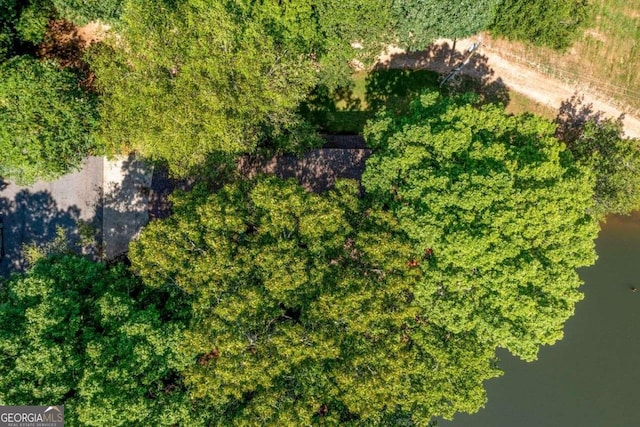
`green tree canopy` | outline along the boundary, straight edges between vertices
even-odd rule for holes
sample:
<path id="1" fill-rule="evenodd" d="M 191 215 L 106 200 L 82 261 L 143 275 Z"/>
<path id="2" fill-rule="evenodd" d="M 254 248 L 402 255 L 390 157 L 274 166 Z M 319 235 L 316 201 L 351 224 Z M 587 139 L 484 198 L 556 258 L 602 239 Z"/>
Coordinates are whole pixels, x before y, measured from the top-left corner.
<path id="1" fill-rule="evenodd" d="M 577 159 L 592 169 L 596 177 L 595 196 L 595 215 L 602 218 L 608 214 L 628 214 L 635 210 L 640 209 L 640 145 L 638 140 L 624 137 L 623 125 L 621 120 L 604 119 L 597 121 L 590 120 L 584 123 L 578 137 L 574 140 L 567 142 L 569 148 Z"/>
<path id="2" fill-rule="evenodd" d="M 424 49 L 438 38 L 464 38 L 486 29 L 493 23 L 497 7 L 503 0 L 448 1 L 424 0 L 394 0 L 391 7 L 392 25 L 401 46 L 414 50 Z"/>
<path id="3" fill-rule="evenodd" d="M 170 290 L 144 290 L 137 279 L 128 273 L 123 266 L 108 268 L 103 264 L 74 256 L 53 255 L 39 261 L 25 274 L 15 276 L 0 288 L 0 405 L 66 404 L 66 420 L 71 425 L 99 426 L 206 425 L 208 411 L 201 409 L 198 403 L 189 399 L 177 369 L 184 365 L 174 350 L 179 346 L 185 311 L 170 301 L 176 301 Z"/>
<path id="4" fill-rule="evenodd" d="M 51 4 L 54 6 L 60 17 L 72 22 L 77 25 L 81 26 L 93 21 L 98 20 L 110 24 L 117 23 L 123 7 L 124 0 L 50 0 Z"/>
<path id="5" fill-rule="evenodd" d="M 130 249 L 132 266 L 149 286 L 175 285 L 193 297 L 192 320 L 181 347 L 194 362 L 183 374 L 194 398 L 201 398 L 217 408 L 218 425 L 393 425 L 411 421 L 424 426 L 433 415 L 452 416 L 455 411 L 475 412 L 485 401 L 482 381 L 498 374 L 493 364 L 494 349 L 479 342 L 473 330 L 457 333 L 430 322 L 430 308 L 417 305 L 414 293 L 423 273 L 411 265 L 412 246 L 406 243 L 391 214 L 361 209 L 356 182 L 340 182 L 336 189 L 322 196 L 308 193 L 293 182 L 264 177 L 254 182 L 238 182 L 210 195 L 199 190 L 174 197 L 174 216 L 150 224 Z"/>
<path id="6" fill-rule="evenodd" d="M 48 22 L 55 16 L 55 12 L 52 6 L 48 0 L 31 0 L 27 1 L 9 0 L 0 0 L 0 63 L 19 53 L 25 53 L 34 49 L 34 45 L 36 45 L 43 40 L 47 27 Z"/>
<path id="7" fill-rule="evenodd" d="M 97 118 L 95 99 L 80 88 L 74 74 L 64 70 L 59 70 L 53 62 L 42 62 L 27 56 L 19 56 L 0 65 L 0 176 L 22 183 L 31 183 L 40 178 L 48 180 L 56 178 L 79 166 L 83 158 L 97 148 L 94 140 L 90 135 L 96 126 Z"/>
<path id="8" fill-rule="evenodd" d="M 102 137 L 113 145 L 116 151 L 122 147 L 134 148 L 148 156 L 167 160 L 173 172 L 183 175 L 210 155 L 227 155 L 253 151 L 258 145 L 281 149 L 293 149 L 310 144 L 310 130 L 296 113 L 299 103 L 324 75 L 329 81 L 335 77 L 327 76 L 339 63 L 343 69 L 348 67 L 347 61 L 358 52 L 348 44 L 362 32 L 353 30 L 378 19 L 375 0 L 352 2 L 325 1 L 318 4 L 310 1 L 280 2 L 219 1 L 188 0 L 176 3 L 146 0 L 127 3 L 123 11 L 121 31 L 93 55 L 93 65 L 103 97 L 102 114 Z"/>
<path id="9" fill-rule="evenodd" d="M 542 46 L 546 46 L 556 49 L 565 49 L 570 46 L 578 34 L 578 30 L 583 27 L 590 21 L 592 11 L 588 0 L 567 0 L 563 1 L 549 0 L 503 0 L 497 12 L 495 21 L 491 28 L 492 32 L 512 40 L 519 40 Z"/>
<path id="10" fill-rule="evenodd" d="M 479 108 L 441 99 L 431 92 L 418 99 L 407 117 L 396 119 L 384 114 L 368 126 L 365 137 L 376 151 L 368 161 L 362 182 L 370 197 L 394 213 L 415 245 L 416 260 L 421 252 L 425 260 L 420 264 L 428 280 L 416 294 L 421 304 L 432 307 L 428 317 L 433 323 L 457 332 L 474 330 L 481 342 L 505 348 L 523 359 L 534 359 L 541 344 L 551 344 L 562 337 L 563 323 L 573 314 L 574 304 L 582 298 L 578 288 L 581 283 L 575 268 L 591 265 L 595 261 L 594 240 L 599 226 L 589 214 L 593 206 L 593 178 L 587 169 L 575 163 L 570 152 L 553 137 L 554 125 L 532 115 L 508 116 L 501 106 L 489 105 Z"/>
<path id="11" fill-rule="evenodd" d="M 389 28 L 390 8 L 389 2 L 382 0 L 354 0 L 347 2 L 339 0 L 292 0 L 288 1 L 268 0 L 257 2 L 249 0 L 235 0 L 230 3 L 240 4 L 244 15 L 250 16 L 268 28 L 271 35 L 277 38 L 280 44 L 289 45 L 289 53 L 302 52 L 312 55 L 315 61 L 319 82 L 331 88 L 346 84 L 351 71 L 348 65 L 354 58 L 367 64 L 372 62 L 382 49 L 391 39 L 387 33 Z M 357 44 L 359 48 L 353 48 L 352 43 Z"/>

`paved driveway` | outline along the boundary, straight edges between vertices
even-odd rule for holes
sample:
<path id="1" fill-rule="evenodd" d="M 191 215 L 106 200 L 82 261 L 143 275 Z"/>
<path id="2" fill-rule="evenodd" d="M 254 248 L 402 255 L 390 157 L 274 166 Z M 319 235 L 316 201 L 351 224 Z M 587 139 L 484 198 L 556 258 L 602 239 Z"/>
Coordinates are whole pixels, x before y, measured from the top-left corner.
<path id="1" fill-rule="evenodd" d="M 81 170 L 49 183 L 39 182 L 29 188 L 0 181 L 0 214 L 4 223 L 5 256 L 0 265 L 0 275 L 5 276 L 11 272 L 23 270 L 26 266 L 21 247 L 32 244 L 45 245 L 54 242 L 58 228 L 64 229 L 71 245 L 77 250 L 97 258 L 112 258 L 126 251 L 129 242 L 148 220 L 146 197 L 146 189 L 150 179 L 149 168 L 132 157 L 109 162 L 101 157 L 88 157 L 84 162 Z M 85 237 L 93 236 L 94 244 L 79 246 L 81 235 Z"/>

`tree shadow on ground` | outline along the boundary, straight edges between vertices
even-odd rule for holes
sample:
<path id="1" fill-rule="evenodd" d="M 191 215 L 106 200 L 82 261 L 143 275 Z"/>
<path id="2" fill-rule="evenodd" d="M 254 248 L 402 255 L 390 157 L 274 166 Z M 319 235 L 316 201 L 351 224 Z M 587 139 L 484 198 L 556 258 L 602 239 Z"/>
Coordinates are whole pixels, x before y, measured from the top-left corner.
<path id="1" fill-rule="evenodd" d="M 358 73 L 354 75 L 351 84 L 331 91 L 325 86 L 318 86 L 302 106 L 301 115 L 318 127 L 322 133 L 331 134 L 343 134 L 350 135 L 361 134 L 366 123 L 370 119 L 383 107 L 391 111 L 399 113 L 405 110 L 414 95 L 426 89 L 438 90 L 438 74 L 428 70 L 404 70 L 376 68 L 367 73 Z"/>
<path id="2" fill-rule="evenodd" d="M 3 220 L 4 246 L 4 257 L 0 263 L 0 275 L 5 276 L 12 272 L 24 270 L 28 266 L 23 254 L 23 245 L 36 245 L 40 247 L 55 241 L 59 228 L 64 231 L 71 245 L 75 245 L 79 241 L 78 230 L 78 222 L 80 218 L 80 209 L 74 206 L 61 210 L 49 191 L 31 191 L 27 189 L 22 189 L 12 198 L 0 197 L 0 212 Z"/>
<path id="3" fill-rule="evenodd" d="M 84 39 L 79 35 L 77 26 L 70 22 L 63 20 L 51 20 L 47 26 L 47 31 L 44 39 L 37 49 L 37 55 L 42 58 L 51 59 L 57 61 L 60 67 L 70 69 L 78 74 L 81 86 L 86 90 L 91 91 L 95 90 L 94 86 L 95 76 L 88 64 L 84 59 L 84 52 L 88 46 Z"/>
<path id="4" fill-rule="evenodd" d="M 356 73 L 350 85 L 332 91 L 323 86 L 317 87 L 301 108 L 301 114 L 319 128 L 321 132 L 332 134 L 361 134 L 365 123 L 383 108 L 395 114 L 403 114 L 407 109 L 412 99 L 425 90 L 436 90 L 447 96 L 467 92 L 474 92 L 478 94 L 480 103 L 501 103 L 505 106 L 509 101 L 509 94 L 505 84 L 488 65 L 488 57 L 475 53 L 457 76 L 441 86 L 443 78 L 466 60 L 466 53 L 457 51 L 447 43 L 439 45 L 434 45 L 423 51 L 392 54 L 386 63 L 380 63 L 367 73 Z"/>
<path id="5" fill-rule="evenodd" d="M 469 57 L 468 52 L 456 50 L 454 45 L 444 44 L 435 44 L 424 50 L 419 51 L 395 53 L 391 54 L 386 62 L 377 65 L 377 70 L 400 70 L 404 71 L 419 70 L 428 70 L 438 75 L 438 80 L 436 84 L 444 94 L 449 95 L 465 92 L 474 92 L 480 95 L 480 103 L 501 103 L 506 106 L 509 101 L 508 89 L 500 77 L 496 77 L 494 71 L 488 64 L 488 57 L 477 51 Z M 404 83 L 401 75 L 390 82 L 376 82 L 375 88 L 379 94 L 393 95 L 393 90 Z M 447 75 L 462 65 L 458 75 L 441 86 L 439 85 Z M 408 94 L 415 93 L 415 88 Z M 468 57 L 468 63 L 463 64 Z"/>
<path id="6" fill-rule="evenodd" d="M 331 134 L 356 134 L 361 133 L 365 123 L 372 116 L 366 109 L 362 108 L 362 100 L 354 94 L 353 86 L 339 88 L 334 91 L 328 90 L 330 89 L 322 85 L 315 88 L 301 105 L 300 110 L 300 115 L 318 128 L 320 132 Z M 344 106 L 339 105 L 344 102 Z"/>
<path id="7" fill-rule="evenodd" d="M 128 251 L 129 244 L 149 221 L 149 198 L 151 193 L 152 173 L 152 164 L 132 154 L 121 160 L 112 162 L 105 166 L 103 186 L 101 190 L 101 196 L 97 202 L 96 212 L 101 212 L 102 218 L 102 257 L 106 260 L 123 257 Z"/>
<path id="8" fill-rule="evenodd" d="M 359 180 L 364 170 L 366 160 L 370 154 L 370 149 L 318 149 L 309 151 L 302 156 L 285 155 L 277 156 L 267 159 L 257 156 L 245 156 L 241 158 L 238 167 L 241 174 L 244 178 L 253 178 L 259 174 L 272 174 L 282 179 L 295 178 L 299 184 L 309 191 L 320 193 L 333 187 L 337 179 L 350 179 Z"/>
<path id="9" fill-rule="evenodd" d="M 366 82 L 366 97 L 368 106 L 371 111 L 376 112 L 383 108 L 394 114 L 401 114 L 407 110 L 411 102 L 415 97 L 426 89 L 439 90 L 439 75 L 433 71 L 421 69 L 420 70 L 398 69 L 393 69 L 378 67 L 371 71 L 367 77 Z"/>
<path id="10" fill-rule="evenodd" d="M 608 117 L 601 111 L 595 111 L 592 103 L 584 103 L 584 96 L 575 93 L 572 97 L 562 102 L 554 122 L 557 126 L 556 133 L 556 137 L 570 146 L 579 138 L 582 133 L 587 122 L 591 122 L 600 123 Z M 623 114 L 616 120 L 621 121 L 625 118 Z"/>
<path id="11" fill-rule="evenodd" d="M 172 193 L 177 190 L 188 191 L 192 189 L 195 183 L 195 179 L 177 178 L 171 176 L 167 164 L 163 162 L 155 162 L 154 169 L 149 192 L 148 202 L 149 220 L 168 218 L 172 213 L 172 205 L 169 198 Z"/>

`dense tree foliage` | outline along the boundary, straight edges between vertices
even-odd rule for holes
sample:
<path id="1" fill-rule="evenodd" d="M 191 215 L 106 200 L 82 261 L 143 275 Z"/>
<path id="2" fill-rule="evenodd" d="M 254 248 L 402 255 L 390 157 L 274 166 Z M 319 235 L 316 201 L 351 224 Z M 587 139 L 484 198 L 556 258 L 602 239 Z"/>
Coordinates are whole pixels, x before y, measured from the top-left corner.
<path id="1" fill-rule="evenodd" d="M 628 214 L 640 208 L 640 151 L 638 140 L 624 137 L 622 116 L 615 120 L 606 117 L 603 112 L 594 110 L 592 104 L 584 102 L 583 97 L 575 95 L 562 103 L 556 120 L 556 136 L 564 142 L 577 160 L 592 170 L 596 178 L 594 215 L 602 219 L 608 214 Z"/>
<path id="2" fill-rule="evenodd" d="M 574 163 L 570 152 L 553 137 L 554 125 L 531 115 L 509 116 L 499 106 L 489 105 L 479 108 L 439 99 L 438 94 L 425 94 L 415 104 L 409 117 L 398 120 L 385 114 L 367 127 L 366 139 L 377 151 L 368 161 L 362 183 L 371 197 L 395 213 L 402 228 L 415 243 L 416 253 L 423 251 L 425 258 L 421 265 L 429 279 L 416 295 L 423 305 L 432 307 L 428 315 L 432 322 L 458 332 L 475 331 L 482 342 L 506 348 L 519 357 L 529 360 L 534 359 L 541 344 L 550 344 L 561 338 L 563 325 L 582 296 L 577 290 L 581 283 L 575 269 L 595 262 L 594 241 L 598 229 L 596 222 L 589 214 L 593 206 L 593 180 L 588 169 Z"/>
<path id="3" fill-rule="evenodd" d="M 55 15 L 55 11 L 49 2 L 45 0 L 40 1 L 36 0 L 30 2 L 25 6 L 21 8 L 19 17 L 15 23 L 15 29 L 19 39 L 23 42 L 28 42 L 35 45 L 41 42 L 44 38 L 47 29 L 47 25 L 52 17 Z"/>
<path id="4" fill-rule="evenodd" d="M 167 160 L 175 173 L 183 174 L 210 154 L 223 155 L 251 151 L 260 144 L 289 150 L 309 143 L 309 129 L 295 112 L 300 102 L 323 75 L 331 81 L 337 61 L 344 69 L 357 52 L 348 43 L 360 33 L 355 28 L 367 28 L 365 35 L 375 30 L 371 23 L 376 4 L 374 0 L 354 2 L 263 2 L 233 1 L 211 2 L 190 0 L 173 4 L 147 0 L 127 3 L 122 16 L 122 31 L 111 40 L 111 46 L 98 51 L 92 58 L 103 100 L 102 135 L 118 149 L 123 146 L 136 149 L 146 155 Z"/>
<path id="5" fill-rule="evenodd" d="M 118 22 L 119 17 L 122 11 L 124 0 L 50 0 L 55 9 L 60 17 L 72 22 L 80 26 L 84 25 L 92 21 L 98 20 L 110 24 Z"/>
<path id="6" fill-rule="evenodd" d="M 348 2 L 337 0 L 297 0 L 285 2 L 274 0 L 255 2 L 248 0 L 235 1 L 243 6 L 242 8 L 270 29 L 270 33 L 276 37 L 281 45 L 290 45 L 289 54 L 303 52 L 314 58 L 320 84 L 333 88 L 346 83 L 351 70 L 348 65 L 356 58 L 366 65 L 370 65 L 384 46 L 392 40 L 388 32 L 390 12 L 389 2 L 382 0 L 355 0 Z"/>
<path id="7" fill-rule="evenodd" d="M 623 213 L 640 206 L 637 141 L 623 139 L 620 121 L 590 120 L 562 144 L 553 135 L 554 125 L 530 115 L 510 116 L 499 105 L 476 106 L 473 97 L 446 98 L 426 92 L 411 104 L 400 101 L 403 113 L 383 111 L 367 125 L 365 138 L 374 151 L 363 178 L 364 199 L 356 182 L 339 181 L 334 189 L 322 195 L 308 193 L 294 182 L 265 177 L 232 183 L 213 193 L 204 185 L 173 195 L 174 215 L 148 225 L 129 251 L 135 277 L 121 265 L 111 266 L 68 255 L 43 256 L 27 271 L 0 285 L 0 404 L 65 404 L 72 425 L 172 426 L 325 425 L 426 425 L 434 417 L 475 411 L 486 401 L 482 381 L 499 375 L 494 354 L 499 346 L 528 361 L 536 358 L 540 345 L 555 343 L 581 295 L 576 268 L 593 263 L 597 218 L 608 212 Z M 260 149 L 301 150 L 317 141 L 314 129 L 299 116 L 300 104 L 314 88 L 334 88 L 343 82 L 353 59 L 367 60 L 392 38 L 411 49 L 424 48 L 437 37 L 465 37 L 491 25 L 498 34 L 559 48 L 566 47 L 589 14 L 586 2 L 483 0 L 477 2 L 298 0 L 134 0 L 0 0 L 0 176 L 23 183 L 55 178 L 78 166 L 83 157 L 108 144 L 112 153 L 131 149 L 167 162 L 175 175 L 187 175 L 208 160 L 218 161 Z M 100 97 L 100 124 L 96 99 L 79 88 L 77 76 L 53 63 L 16 53 L 35 52 L 51 16 L 82 24 L 95 19 L 118 24 L 109 38 L 89 53 Z M 390 92 L 389 80 L 379 79 L 378 92 Z"/>
<path id="8" fill-rule="evenodd" d="M 24 53 L 27 44 L 36 45 L 43 41 L 49 22 L 53 19 L 64 19 L 80 26 L 84 25 L 91 21 L 98 20 L 108 23 L 113 23 L 117 22 L 124 0 L 0 0 L 0 60 L 9 57 L 12 52 Z"/>
<path id="9" fill-rule="evenodd" d="M 587 121 L 582 128 L 579 135 L 575 140 L 568 142 L 568 146 L 578 160 L 593 169 L 596 178 L 595 195 L 595 214 L 601 218 L 609 214 L 628 214 L 640 208 L 640 149 L 638 140 L 624 137 L 623 126 L 620 120 L 605 119 L 597 121 Z"/>
<path id="10" fill-rule="evenodd" d="M 107 268 L 104 264 L 73 256 L 53 255 L 40 261 L 24 275 L 16 276 L 0 288 L 0 403 L 4 405 L 65 404 L 67 422 L 71 425 L 101 426 L 204 425 L 208 415 L 196 402 L 189 400 L 177 370 L 184 365 L 174 350 L 179 345 L 184 321 L 180 316 L 186 312 L 177 305 L 170 290 L 147 290 L 121 266 Z"/>
<path id="11" fill-rule="evenodd" d="M 97 147 L 90 133 L 96 127 L 97 118 L 95 100 L 81 90 L 74 75 L 67 71 L 59 70 L 53 62 L 42 62 L 27 56 L 21 56 L 12 59 L 0 65 L 0 176 L 22 183 L 33 183 L 37 178 L 52 179 L 59 176 L 78 166 L 84 157 Z"/>
<path id="12" fill-rule="evenodd" d="M 19 1 L 17 0 L 0 0 L 0 62 L 10 58 L 11 56 L 25 52 L 31 49 L 44 38 L 48 22 L 55 12 L 50 3 L 46 0 Z"/>
<path id="13" fill-rule="evenodd" d="M 546 46 L 556 49 L 564 49 L 568 47 L 578 34 L 578 30 L 586 25 L 591 17 L 591 8 L 588 0 L 568 0 L 564 1 L 548 0 L 503 0 L 497 12 L 495 21 L 491 28 L 494 33 L 508 38 L 532 43 L 536 45 Z"/>
<path id="14" fill-rule="evenodd" d="M 425 48 L 438 38 L 464 38 L 486 29 L 493 22 L 497 7 L 502 0 L 451 1 L 433 0 L 393 0 L 391 9 L 392 25 L 401 46 L 417 50 Z"/>
<path id="15" fill-rule="evenodd" d="M 220 425 L 308 425 L 321 421 L 330 425 L 393 425 L 410 419 L 423 426 L 434 415 L 452 416 L 455 411 L 475 412 L 484 401 L 483 380 L 498 374 L 493 365 L 494 349 L 477 340 L 474 331 L 456 332 L 431 322 L 431 307 L 417 305 L 414 294 L 423 274 L 411 265 L 412 247 L 405 242 L 391 214 L 361 210 L 356 183 L 344 182 L 326 196 L 312 195 L 293 182 L 267 178 L 251 183 L 235 183 L 212 195 L 197 192 L 175 198 L 175 214 L 167 220 L 151 223 L 131 247 L 132 265 L 150 286 L 175 285 L 193 297 L 193 320 L 184 339 L 183 351 L 195 360 L 184 376 L 195 398 L 203 398 L 217 409 Z"/>

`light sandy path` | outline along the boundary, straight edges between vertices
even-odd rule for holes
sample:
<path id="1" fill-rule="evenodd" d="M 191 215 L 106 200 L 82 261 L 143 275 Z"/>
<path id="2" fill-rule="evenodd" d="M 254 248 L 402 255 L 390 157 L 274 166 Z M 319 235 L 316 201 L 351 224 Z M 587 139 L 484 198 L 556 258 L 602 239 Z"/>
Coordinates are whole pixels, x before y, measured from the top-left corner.
<path id="1" fill-rule="evenodd" d="M 84 26 L 77 28 L 78 36 L 88 45 L 94 42 L 98 42 L 105 38 L 107 34 L 111 27 L 110 25 L 104 24 L 98 21 L 92 21 Z"/>
<path id="2" fill-rule="evenodd" d="M 555 109 L 559 108 L 562 102 L 567 100 L 577 93 L 584 97 L 584 102 L 593 104 L 594 111 L 602 111 L 608 116 L 616 118 L 625 112 L 622 109 L 598 97 L 591 89 L 579 84 L 569 84 L 522 64 L 507 60 L 489 47 L 483 46 L 479 49 L 479 55 L 486 57 L 486 65 L 493 73 L 487 77 L 491 80 L 499 79 L 509 88 L 524 95 L 537 102 Z M 432 54 L 432 51 L 406 53 L 401 49 L 394 47 L 389 47 L 386 52 L 379 56 L 378 64 L 392 68 L 413 69 L 428 69 L 442 73 L 449 72 L 452 68 L 441 55 Z M 640 122 L 638 118 L 625 113 L 624 124 L 625 134 L 630 137 L 640 138 Z M 456 51 L 461 55 L 468 49 L 475 40 L 471 39 L 457 40 Z M 461 74 L 487 78 L 486 74 L 480 75 L 474 75 L 474 66 L 468 66 Z M 442 39 L 437 41 L 436 45 L 448 47 L 452 45 L 451 40 Z"/>

